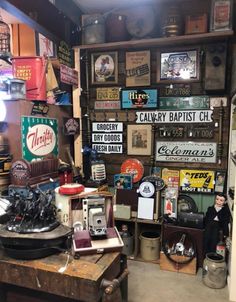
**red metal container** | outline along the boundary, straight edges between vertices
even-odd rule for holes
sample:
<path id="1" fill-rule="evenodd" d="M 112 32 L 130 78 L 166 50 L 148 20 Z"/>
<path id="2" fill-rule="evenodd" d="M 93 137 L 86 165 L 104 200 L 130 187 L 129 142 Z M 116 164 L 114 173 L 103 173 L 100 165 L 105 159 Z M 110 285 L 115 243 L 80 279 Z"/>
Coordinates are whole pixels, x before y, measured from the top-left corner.
<path id="1" fill-rule="evenodd" d="M 14 57 L 12 60 L 13 76 L 16 78 L 22 79 L 26 81 L 26 98 L 29 100 L 35 100 L 46 101 L 46 60 L 42 57 Z"/>

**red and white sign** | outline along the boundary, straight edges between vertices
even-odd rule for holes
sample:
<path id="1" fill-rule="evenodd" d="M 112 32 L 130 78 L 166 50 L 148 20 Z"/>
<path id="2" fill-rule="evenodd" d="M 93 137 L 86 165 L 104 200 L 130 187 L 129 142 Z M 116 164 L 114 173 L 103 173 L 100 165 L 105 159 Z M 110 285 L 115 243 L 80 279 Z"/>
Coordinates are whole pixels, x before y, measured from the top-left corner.
<path id="1" fill-rule="evenodd" d="M 26 143 L 28 148 L 31 153 L 37 156 L 44 156 L 49 154 L 53 151 L 56 144 L 56 135 L 53 129 L 53 128 L 48 125 L 43 124 L 39 124 L 30 128 L 27 135 L 26 139 Z"/>
<path id="2" fill-rule="evenodd" d="M 65 65 L 61 64 L 60 65 L 60 78 L 61 82 L 71 85 L 78 86 L 78 72 L 75 70 Z"/>

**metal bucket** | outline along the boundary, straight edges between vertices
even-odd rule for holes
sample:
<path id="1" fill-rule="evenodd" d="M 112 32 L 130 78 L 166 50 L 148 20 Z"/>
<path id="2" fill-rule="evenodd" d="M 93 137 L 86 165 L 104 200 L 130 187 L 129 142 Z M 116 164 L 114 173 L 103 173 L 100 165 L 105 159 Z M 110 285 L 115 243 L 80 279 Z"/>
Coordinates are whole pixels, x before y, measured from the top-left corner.
<path id="1" fill-rule="evenodd" d="M 95 15 L 89 15 L 84 19 L 83 30 L 83 43 L 86 44 L 95 44 L 104 43 L 105 41 L 105 22 L 104 17 L 98 14 L 93 14 Z"/>
<path id="2" fill-rule="evenodd" d="M 159 233 L 155 232 L 142 232 L 140 236 L 141 243 L 140 246 L 141 257 L 145 260 L 150 261 L 158 260 L 160 257 L 160 237 Z"/>

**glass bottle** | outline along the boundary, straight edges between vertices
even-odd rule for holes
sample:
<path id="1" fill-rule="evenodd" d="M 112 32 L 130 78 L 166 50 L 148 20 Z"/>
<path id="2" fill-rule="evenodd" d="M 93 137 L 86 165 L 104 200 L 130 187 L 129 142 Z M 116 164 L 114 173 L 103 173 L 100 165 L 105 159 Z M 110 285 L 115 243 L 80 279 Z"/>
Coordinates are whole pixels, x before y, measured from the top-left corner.
<path id="1" fill-rule="evenodd" d="M 220 239 L 216 246 L 216 253 L 220 255 L 225 259 L 226 253 L 226 245 L 224 239 L 223 232 L 224 231 L 220 230 L 219 237 Z"/>

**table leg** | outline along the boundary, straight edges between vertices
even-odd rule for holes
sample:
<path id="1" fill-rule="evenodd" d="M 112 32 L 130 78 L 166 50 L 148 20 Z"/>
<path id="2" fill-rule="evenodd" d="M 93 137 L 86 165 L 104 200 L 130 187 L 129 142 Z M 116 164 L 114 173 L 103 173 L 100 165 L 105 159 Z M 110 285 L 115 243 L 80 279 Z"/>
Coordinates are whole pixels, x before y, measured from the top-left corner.
<path id="1" fill-rule="evenodd" d="M 3 283 L 0 283 L 0 302 L 6 302 L 7 301 L 6 298 L 6 294 L 5 287 Z"/>
<path id="2" fill-rule="evenodd" d="M 121 282 L 120 286 L 122 298 L 122 302 L 128 302 L 128 274 Z M 121 256 L 121 272 L 123 272 L 126 268 L 127 270 L 127 256 L 123 254 Z"/>

